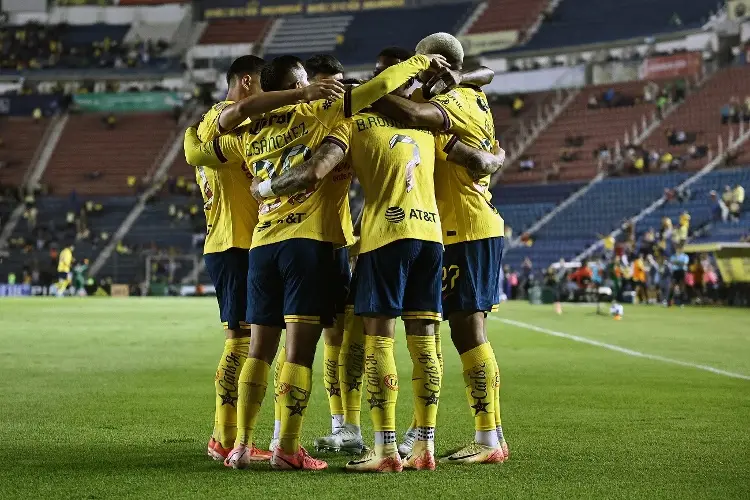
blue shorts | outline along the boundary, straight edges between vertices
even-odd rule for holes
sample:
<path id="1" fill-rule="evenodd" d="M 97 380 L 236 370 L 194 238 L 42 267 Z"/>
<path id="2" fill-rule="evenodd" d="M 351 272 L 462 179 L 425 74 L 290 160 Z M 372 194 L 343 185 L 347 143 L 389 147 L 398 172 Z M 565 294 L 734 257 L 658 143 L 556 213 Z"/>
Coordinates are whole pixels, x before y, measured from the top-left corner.
<path id="1" fill-rule="evenodd" d="M 342 247 L 334 250 L 334 263 L 336 267 L 336 281 L 334 293 L 335 307 L 336 314 L 344 314 L 351 287 L 352 277 L 351 269 L 349 263 L 349 253 L 347 247 Z"/>
<path id="2" fill-rule="evenodd" d="M 334 286 L 331 277 L 335 275 L 334 252 L 333 244 L 304 238 L 294 238 L 287 240 L 251 249 L 249 255 L 249 266 L 247 286 L 247 296 L 252 298 L 247 305 L 246 318 L 247 323 L 282 328 L 288 323 L 302 323 L 331 326 L 335 317 Z"/>
<path id="3" fill-rule="evenodd" d="M 250 327 L 244 322 L 247 300 L 248 249 L 231 248 L 221 252 L 205 254 L 204 259 L 207 271 L 214 285 L 220 313 L 220 318 L 225 329 L 247 329 Z"/>
<path id="4" fill-rule="evenodd" d="M 441 321 L 441 289 L 442 247 L 440 243 L 411 239 L 403 239 L 388 244 L 372 251 L 360 254 L 358 258 L 355 275 L 355 295 L 354 300 L 355 314 L 366 316 L 381 316 L 396 317 L 400 316 L 404 319 L 424 319 Z"/>
<path id="5" fill-rule="evenodd" d="M 500 301 L 500 278 L 504 240 L 501 236 L 486 239 L 457 243 L 446 246 L 444 251 L 442 276 L 443 280 L 442 289 L 443 314 L 446 319 L 454 312 L 476 312 L 480 311 L 489 312 L 496 308 Z"/>

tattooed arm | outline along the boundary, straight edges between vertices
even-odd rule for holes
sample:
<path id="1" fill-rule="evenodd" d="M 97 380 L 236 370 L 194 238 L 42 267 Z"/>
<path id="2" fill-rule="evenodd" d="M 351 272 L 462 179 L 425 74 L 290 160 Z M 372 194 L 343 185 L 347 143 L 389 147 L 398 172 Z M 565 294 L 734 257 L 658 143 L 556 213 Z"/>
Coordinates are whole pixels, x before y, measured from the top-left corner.
<path id="1" fill-rule="evenodd" d="M 505 159 L 505 151 L 499 147 L 499 143 L 495 141 L 492 153 L 468 146 L 457 140 L 448 153 L 447 159 L 452 162 L 465 167 L 472 173 L 475 178 L 480 178 L 494 173 L 502 167 Z"/>
<path id="2" fill-rule="evenodd" d="M 293 194 L 313 187 L 338 165 L 345 157 L 345 151 L 338 142 L 324 141 L 310 159 L 295 168 L 291 168 L 279 176 L 261 182 L 259 178 L 254 178 L 251 190 L 252 195 L 261 202 L 265 198 Z"/>

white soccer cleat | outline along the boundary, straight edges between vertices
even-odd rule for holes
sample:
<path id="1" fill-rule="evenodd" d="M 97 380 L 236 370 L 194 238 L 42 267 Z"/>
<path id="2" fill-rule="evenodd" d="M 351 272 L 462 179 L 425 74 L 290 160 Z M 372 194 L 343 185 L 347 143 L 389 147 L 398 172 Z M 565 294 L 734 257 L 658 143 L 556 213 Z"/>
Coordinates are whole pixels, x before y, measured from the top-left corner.
<path id="1" fill-rule="evenodd" d="M 501 446 L 493 447 L 488 446 L 475 442 L 473 442 L 460 450 L 440 460 L 441 463 L 460 463 L 465 464 L 474 463 L 493 464 L 502 463 L 505 459 L 504 451 Z"/>
<path id="2" fill-rule="evenodd" d="M 417 437 L 417 432 L 415 428 L 410 428 L 404 435 L 402 443 L 399 444 L 398 449 L 399 453 L 402 457 L 406 457 L 411 454 L 414 446 L 415 441 Z"/>
<path id="3" fill-rule="evenodd" d="M 378 455 L 374 450 L 372 450 L 360 459 L 351 461 L 346 464 L 346 470 L 352 472 L 375 472 L 379 473 L 398 472 L 402 472 L 403 467 L 401 458 L 397 452 L 385 455 Z"/>
<path id="4" fill-rule="evenodd" d="M 361 433 L 357 427 L 350 424 L 344 424 L 344 426 L 327 436 L 316 439 L 314 444 L 317 451 L 322 451 L 339 452 L 351 454 L 360 454 L 364 452 L 368 449 L 364 443 Z"/>

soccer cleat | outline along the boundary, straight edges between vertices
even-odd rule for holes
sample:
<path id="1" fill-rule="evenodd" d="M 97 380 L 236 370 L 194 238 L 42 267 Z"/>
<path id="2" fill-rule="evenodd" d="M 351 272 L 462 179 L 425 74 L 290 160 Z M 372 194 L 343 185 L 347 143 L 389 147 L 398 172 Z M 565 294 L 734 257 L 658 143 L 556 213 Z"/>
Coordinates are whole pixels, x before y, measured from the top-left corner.
<path id="1" fill-rule="evenodd" d="M 488 464 L 503 463 L 505 456 L 502 447 L 499 446 L 495 448 L 474 442 L 460 450 L 440 460 L 441 463 L 483 463 Z"/>
<path id="2" fill-rule="evenodd" d="M 425 449 L 420 453 L 414 452 L 403 459 L 403 469 L 422 470 L 435 470 L 436 466 L 434 455 L 434 453 L 427 449 Z"/>
<path id="3" fill-rule="evenodd" d="M 211 437 L 208 444 L 207 448 L 207 452 L 208 456 L 217 461 L 224 461 L 232 450 L 232 448 L 223 448 L 220 442 Z"/>
<path id="4" fill-rule="evenodd" d="M 325 451 L 340 452 L 359 455 L 363 453 L 367 450 L 358 428 L 350 424 L 345 425 L 329 435 L 319 438 L 315 440 L 315 447 L 317 451 Z"/>
<path id="5" fill-rule="evenodd" d="M 392 454 L 379 456 L 373 449 L 367 454 L 360 459 L 351 461 L 346 464 L 346 470 L 352 472 L 376 472 L 380 473 L 397 472 L 402 472 L 403 468 L 402 461 L 397 451 Z"/>
<path id="6" fill-rule="evenodd" d="M 324 461 L 316 459 L 311 456 L 302 446 L 296 454 L 288 454 L 284 453 L 281 447 L 276 447 L 270 461 L 271 467 L 278 470 L 325 470 L 329 465 Z"/>
<path id="7" fill-rule="evenodd" d="M 258 449 L 253 443 L 250 446 L 244 445 L 237 446 L 231 450 L 224 461 L 224 465 L 236 469 L 245 469 L 253 462 L 259 462 L 268 461 L 272 456 L 271 452 Z"/>
<path id="8" fill-rule="evenodd" d="M 417 430 L 414 428 L 409 428 L 404 435 L 402 443 L 398 447 L 399 454 L 403 457 L 405 457 L 411 454 L 417 435 Z"/>

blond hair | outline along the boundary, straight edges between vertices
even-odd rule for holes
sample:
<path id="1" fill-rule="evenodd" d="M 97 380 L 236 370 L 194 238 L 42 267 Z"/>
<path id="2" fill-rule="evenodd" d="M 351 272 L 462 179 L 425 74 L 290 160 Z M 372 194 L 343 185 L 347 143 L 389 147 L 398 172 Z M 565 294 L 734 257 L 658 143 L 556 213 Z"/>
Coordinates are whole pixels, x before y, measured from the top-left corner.
<path id="1" fill-rule="evenodd" d="M 454 69 L 459 69 L 463 63 L 464 55 L 464 50 L 459 40 L 449 33 L 439 32 L 430 35 L 424 38 L 417 44 L 416 51 L 417 54 L 439 54 L 445 57 Z"/>

